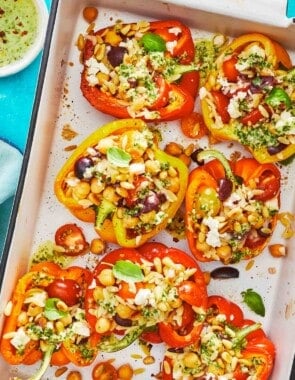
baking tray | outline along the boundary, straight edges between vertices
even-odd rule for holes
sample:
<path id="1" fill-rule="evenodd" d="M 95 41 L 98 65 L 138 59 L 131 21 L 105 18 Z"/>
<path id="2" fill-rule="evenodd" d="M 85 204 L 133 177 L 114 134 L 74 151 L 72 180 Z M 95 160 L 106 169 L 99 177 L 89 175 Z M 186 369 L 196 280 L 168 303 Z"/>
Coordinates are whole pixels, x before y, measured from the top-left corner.
<path id="1" fill-rule="evenodd" d="M 53 0 L 47 35 L 24 161 L 0 269 L 1 286 L 0 313 L 2 326 L 4 309 L 10 297 L 18 278 L 26 272 L 31 254 L 44 241 L 53 239 L 56 229 L 63 224 L 75 221 L 82 227 L 88 241 L 94 238 L 95 234 L 92 226 L 77 220 L 58 202 L 53 192 L 53 182 L 58 171 L 70 154 L 64 149 L 71 144 L 78 144 L 87 136 L 102 125 L 114 119 L 93 109 L 83 97 L 79 89 L 81 66 L 79 62 L 79 53 L 75 45 L 79 33 L 85 32 L 87 25 L 82 16 L 82 9 L 86 6 L 96 6 L 100 12 L 96 23 L 99 28 L 112 24 L 117 20 L 131 21 L 176 18 L 188 25 L 192 30 L 194 37 L 221 33 L 233 37 L 248 32 L 261 32 L 277 40 L 289 49 L 293 61 L 295 61 L 295 39 L 290 37 L 295 33 L 295 26 L 290 22 L 280 26 L 272 22 L 271 14 L 266 12 L 265 23 L 244 16 L 239 18 L 235 13 L 220 10 L 214 13 L 214 5 L 207 5 L 203 2 L 187 1 L 182 5 L 178 1 L 136 0 Z M 208 289 L 209 294 L 221 294 L 242 305 L 241 292 L 249 287 L 254 289 L 263 296 L 266 308 L 266 316 L 262 318 L 243 307 L 246 317 L 261 321 L 265 330 L 277 346 L 277 355 L 272 380 L 295 379 L 292 365 L 295 349 L 295 291 L 294 238 L 287 241 L 282 240 L 282 228 L 278 226 L 271 242 L 286 244 L 289 253 L 284 259 L 275 259 L 266 251 L 256 258 L 253 266 L 250 270 L 246 270 L 247 261 L 236 264 L 240 274 L 239 279 L 211 280 Z M 140 353 L 141 349 L 134 344 L 123 352 L 117 354 L 99 355 L 96 361 L 114 357 L 116 366 L 130 361 L 134 368 L 144 368 L 145 372 L 135 377 L 139 379 L 151 379 L 153 374 L 158 373 L 162 354 L 161 346 L 154 347 L 151 352 L 156 359 L 155 365 L 145 366 L 140 359 L 131 359 L 131 353 Z M 281 211 L 295 212 L 294 184 L 295 168 L 294 164 L 282 168 L 282 194 Z M 23 367 L 10 367 L 0 358 L 1 379 L 5 380 L 17 376 L 25 380 L 37 366 Z M 185 139 L 179 132 L 178 122 L 161 123 L 160 129 L 165 141 L 178 141 L 184 145 L 193 142 Z M 164 232 L 157 236 L 155 240 L 189 251 L 184 240 L 175 243 L 170 235 Z M 62 138 L 62 129 L 67 124 L 79 134 L 69 143 Z M 228 153 L 238 149 L 245 155 L 249 154 L 234 144 L 220 143 L 217 148 Z M 78 264 L 95 265 L 97 258 L 92 254 L 79 259 Z M 202 269 L 210 271 L 221 263 L 200 264 Z M 90 368 L 79 369 L 85 380 L 90 378 Z M 54 379 L 55 367 L 48 370 L 44 378 Z M 200 142 L 200 146 L 207 146 L 209 142 L 205 139 Z"/>

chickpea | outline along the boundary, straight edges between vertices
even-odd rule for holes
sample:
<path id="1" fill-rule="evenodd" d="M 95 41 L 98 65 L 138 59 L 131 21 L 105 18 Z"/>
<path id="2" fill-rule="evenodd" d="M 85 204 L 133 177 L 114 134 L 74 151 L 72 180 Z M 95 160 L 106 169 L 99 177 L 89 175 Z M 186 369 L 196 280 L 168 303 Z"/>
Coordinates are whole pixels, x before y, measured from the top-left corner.
<path id="1" fill-rule="evenodd" d="M 128 380 L 132 379 L 133 375 L 134 374 L 133 369 L 130 365 L 131 364 L 122 364 L 117 370 L 118 376 L 120 380 Z"/>
<path id="2" fill-rule="evenodd" d="M 225 245 L 223 246 L 217 247 L 216 250 L 217 255 L 223 260 L 226 260 L 230 258 L 232 254 L 232 250 L 230 246 L 229 245 Z"/>
<path id="3" fill-rule="evenodd" d="M 104 296 L 103 295 L 103 287 L 99 286 L 96 286 L 93 292 L 93 297 L 96 302 L 102 300 L 103 300 Z"/>
<path id="4" fill-rule="evenodd" d="M 97 277 L 100 283 L 105 286 L 111 286 L 115 284 L 116 280 L 111 269 L 103 269 Z"/>
<path id="5" fill-rule="evenodd" d="M 94 254 L 99 254 L 97 255 L 104 253 L 105 248 L 105 244 L 102 239 L 96 238 L 92 240 L 90 246 L 90 251 Z"/>
<path id="6" fill-rule="evenodd" d="M 196 353 L 192 352 L 187 352 L 183 358 L 183 362 L 186 367 L 191 368 L 197 367 L 200 361 L 198 355 Z"/>
<path id="7" fill-rule="evenodd" d="M 111 321 L 106 318 L 102 317 L 98 319 L 95 325 L 95 329 L 97 333 L 101 334 L 105 333 L 110 330 L 111 326 Z"/>
<path id="8" fill-rule="evenodd" d="M 122 304 L 118 304 L 117 308 L 116 306 L 116 311 L 120 318 L 127 319 L 131 318 L 132 314 L 133 314 L 133 310 L 129 307 L 126 305 Z"/>
<path id="9" fill-rule="evenodd" d="M 171 155 L 174 156 L 180 156 L 183 152 L 183 147 L 180 145 L 174 142 L 171 142 L 166 145 L 165 150 L 166 153 Z"/>
<path id="10" fill-rule="evenodd" d="M 79 183 L 73 188 L 72 193 L 73 198 L 77 200 L 82 199 L 86 199 L 90 192 L 90 186 L 88 182 L 82 182 L 82 181 Z"/>
<path id="11" fill-rule="evenodd" d="M 178 177 L 170 177 L 170 181 L 169 181 L 170 183 L 168 185 L 168 189 L 174 193 L 177 194 L 180 188 L 180 182 Z"/>
<path id="12" fill-rule="evenodd" d="M 66 380 L 82 380 L 82 374 L 81 376 L 80 372 L 76 371 L 72 371 L 67 375 Z"/>
<path id="13" fill-rule="evenodd" d="M 189 166 L 191 163 L 191 157 L 186 155 L 186 153 L 185 155 L 184 153 L 180 155 L 179 158 L 180 159 L 183 161 L 186 166 Z"/>
<path id="14" fill-rule="evenodd" d="M 97 8 L 93 7 L 85 7 L 83 10 L 83 16 L 86 22 L 91 23 L 96 20 L 97 16 L 98 16 L 98 12 Z"/>
<path id="15" fill-rule="evenodd" d="M 115 284 L 115 278 L 113 274 L 112 269 L 103 269 L 97 277 L 100 283 L 105 286 L 111 286 Z"/>

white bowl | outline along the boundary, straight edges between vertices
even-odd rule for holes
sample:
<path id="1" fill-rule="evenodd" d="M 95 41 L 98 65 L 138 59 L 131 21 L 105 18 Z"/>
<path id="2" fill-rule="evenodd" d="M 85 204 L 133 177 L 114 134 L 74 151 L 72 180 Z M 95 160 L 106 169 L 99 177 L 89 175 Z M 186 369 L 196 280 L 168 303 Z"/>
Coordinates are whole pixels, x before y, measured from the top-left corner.
<path id="1" fill-rule="evenodd" d="M 28 66 L 38 55 L 42 49 L 44 44 L 46 33 L 48 18 L 48 12 L 47 7 L 44 0 L 33 0 L 35 4 L 37 9 L 38 19 L 38 23 L 36 37 L 34 42 L 25 53 L 22 58 L 7 65 L 0 67 L 0 77 L 8 76 L 16 73 L 22 70 Z"/>

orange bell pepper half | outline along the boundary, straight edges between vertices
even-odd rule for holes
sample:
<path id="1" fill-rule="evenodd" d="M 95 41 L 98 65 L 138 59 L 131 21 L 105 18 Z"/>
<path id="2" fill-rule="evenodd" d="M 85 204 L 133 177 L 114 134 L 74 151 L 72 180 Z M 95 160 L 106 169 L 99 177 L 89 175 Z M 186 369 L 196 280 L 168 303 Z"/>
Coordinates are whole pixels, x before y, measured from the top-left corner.
<path id="1" fill-rule="evenodd" d="M 72 306 L 84 307 L 84 299 L 85 291 L 92 279 L 91 273 L 86 269 L 74 266 L 63 269 L 56 264 L 49 262 L 44 262 L 32 266 L 29 272 L 23 275 L 18 281 L 10 301 L 11 307 L 6 316 L 0 344 L 0 351 L 4 359 L 10 364 L 21 364 L 30 365 L 42 359 L 42 364 L 34 378 L 41 378 L 50 362 L 54 365 L 64 365 L 71 362 L 77 365 L 89 365 L 95 358 L 97 353 L 96 344 L 96 334 L 91 334 L 86 322 L 76 318 L 71 312 Z M 83 343 L 76 344 L 74 337 L 79 335 L 79 331 L 81 331 Z M 78 329 L 75 334 L 68 328 L 75 324 Z M 60 331 L 57 327 L 58 323 L 63 329 L 63 336 L 58 338 Z M 70 322 L 64 321 L 70 316 Z"/>
<path id="2" fill-rule="evenodd" d="M 220 260 L 227 264 L 231 262 L 236 262 L 242 259 L 248 259 L 261 253 L 269 240 L 275 228 L 280 202 L 280 172 L 274 164 L 259 164 L 254 158 L 245 158 L 233 162 L 227 161 L 222 153 L 215 151 L 204 151 L 198 155 L 204 158 L 215 157 L 215 159 L 207 162 L 202 166 L 196 168 L 190 173 L 188 188 L 185 201 L 186 210 L 185 214 L 186 232 L 189 247 L 196 258 L 201 261 L 209 261 Z"/>
<path id="3" fill-rule="evenodd" d="M 204 323 L 204 328 L 201 333 L 200 342 L 181 349 L 174 349 L 168 346 L 162 365 L 162 370 L 161 375 L 163 380 L 171 380 L 184 377 L 201 378 L 207 375 L 217 377 L 228 377 L 238 380 L 245 380 L 253 377 L 258 380 L 266 380 L 270 378 L 275 360 L 275 348 L 273 343 L 266 335 L 261 327 L 261 324 L 245 319 L 243 312 L 239 306 L 221 296 L 213 295 L 208 298 L 208 308 Z M 227 355 L 229 351 L 227 346 L 222 343 L 230 341 L 230 356 Z M 236 362 L 236 365 L 230 365 Z"/>

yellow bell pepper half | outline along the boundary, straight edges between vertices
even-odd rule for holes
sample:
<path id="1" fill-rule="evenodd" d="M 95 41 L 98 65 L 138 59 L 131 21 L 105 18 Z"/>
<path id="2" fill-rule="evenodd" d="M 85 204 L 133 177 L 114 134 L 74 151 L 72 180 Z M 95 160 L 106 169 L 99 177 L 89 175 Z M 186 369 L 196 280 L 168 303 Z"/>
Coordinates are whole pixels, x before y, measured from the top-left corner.
<path id="1" fill-rule="evenodd" d="M 74 215 L 79 219 L 86 222 L 93 223 L 96 231 L 106 242 L 116 243 L 123 247 L 135 247 L 139 246 L 163 230 L 176 213 L 184 198 L 188 180 L 188 168 L 180 159 L 167 154 L 158 147 L 155 137 L 144 121 L 137 119 L 121 119 L 109 123 L 99 128 L 81 143 L 60 170 L 55 179 L 54 189 L 57 199 Z"/>
<path id="2" fill-rule="evenodd" d="M 277 42 L 260 33 L 249 33 L 236 38 L 226 47 L 216 60 L 215 69 L 210 72 L 204 86 L 200 90 L 201 106 L 205 122 L 213 138 L 220 141 L 227 140 L 236 141 L 246 147 L 260 163 L 270 163 L 285 160 L 295 154 L 295 146 L 294 142 L 295 128 L 295 70 L 292 65 L 288 52 Z"/>

